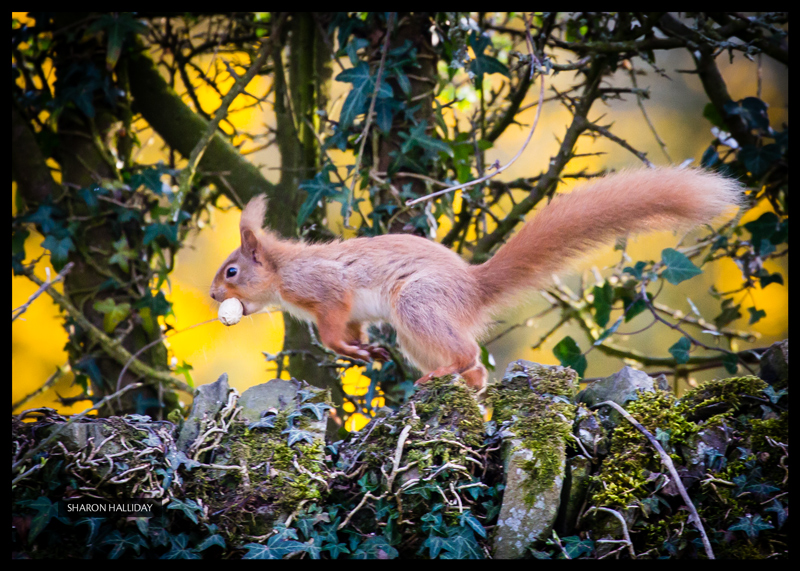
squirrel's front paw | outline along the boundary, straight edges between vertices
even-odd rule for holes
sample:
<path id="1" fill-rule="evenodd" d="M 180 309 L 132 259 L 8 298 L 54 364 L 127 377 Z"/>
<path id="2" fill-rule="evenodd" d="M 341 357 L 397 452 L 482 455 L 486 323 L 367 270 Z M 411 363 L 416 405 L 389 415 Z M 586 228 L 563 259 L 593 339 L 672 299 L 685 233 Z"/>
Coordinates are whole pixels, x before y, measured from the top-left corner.
<path id="1" fill-rule="evenodd" d="M 392 360 L 390 353 L 384 348 L 377 345 L 362 344 L 361 348 L 369 353 L 370 357 L 374 360 L 378 360 L 386 362 Z"/>

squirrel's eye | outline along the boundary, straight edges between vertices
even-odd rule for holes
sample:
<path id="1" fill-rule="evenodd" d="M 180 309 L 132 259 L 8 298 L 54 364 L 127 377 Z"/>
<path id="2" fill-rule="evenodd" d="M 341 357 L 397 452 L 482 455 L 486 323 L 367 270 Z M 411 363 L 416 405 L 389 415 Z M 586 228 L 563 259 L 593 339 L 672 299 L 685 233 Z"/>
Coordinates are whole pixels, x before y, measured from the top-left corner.
<path id="1" fill-rule="evenodd" d="M 227 278 L 231 278 L 236 276 L 239 270 L 235 267 L 229 267 L 226 272 L 226 276 Z"/>

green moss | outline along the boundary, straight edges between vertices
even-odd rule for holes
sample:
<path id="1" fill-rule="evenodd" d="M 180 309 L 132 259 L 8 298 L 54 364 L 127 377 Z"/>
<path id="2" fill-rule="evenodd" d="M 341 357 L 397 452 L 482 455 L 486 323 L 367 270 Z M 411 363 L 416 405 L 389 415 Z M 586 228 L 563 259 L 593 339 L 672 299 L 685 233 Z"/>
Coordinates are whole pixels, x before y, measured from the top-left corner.
<path id="1" fill-rule="evenodd" d="M 660 458 L 647 439 L 638 429 L 628 422 L 623 420 L 614 431 L 609 455 L 604 461 L 601 471 L 594 476 L 596 493 L 590 498 L 591 505 L 612 506 L 626 506 L 631 503 L 635 504 L 652 493 L 645 487 L 651 473 L 666 471 L 661 465 Z M 626 410 L 653 435 L 657 435 L 659 429 L 663 432 L 669 432 L 669 441 L 661 444 L 677 464 L 682 461 L 674 452 L 676 446 L 683 443 L 700 429 L 698 425 L 688 421 L 679 408 L 675 406 L 675 398 L 669 393 L 659 390 L 650 392 L 639 391 L 637 400 L 629 402 Z"/>
<path id="2" fill-rule="evenodd" d="M 765 420 L 755 419 L 748 420 L 752 429 L 751 436 L 751 449 L 757 454 L 764 467 L 764 477 L 775 482 L 781 482 L 788 477 L 788 460 L 789 426 L 788 412 L 782 412 L 779 417 Z"/>
<path id="3" fill-rule="evenodd" d="M 718 403 L 724 403 L 738 409 L 742 401 L 743 395 L 757 396 L 768 386 L 763 380 L 754 376 L 745 376 L 707 381 L 699 387 L 688 392 L 680 399 L 680 408 L 684 413 L 691 414 L 699 409 Z"/>
<path id="4" fill-rule="evenodd" d="M 567 400 L 573 398 L 577 376 L 571 369 L 559 367 L 529 367 L 517 364 L 518 369 L 512 369 L 500 384 L 490 387 L 487 393 L 487 401 L 493 408 L 493 419 L 499 423 L 511 421 L 509 428 L 522 443 L 519 447 L 531 451 L 533 457 L 521 465 L 529 477 L 525 500 L 531 506 L 541 492 L 552 487 L 554 479 L 558 477 L 562 467 L 565 444 L 571 437 L 577 407 Z"/>

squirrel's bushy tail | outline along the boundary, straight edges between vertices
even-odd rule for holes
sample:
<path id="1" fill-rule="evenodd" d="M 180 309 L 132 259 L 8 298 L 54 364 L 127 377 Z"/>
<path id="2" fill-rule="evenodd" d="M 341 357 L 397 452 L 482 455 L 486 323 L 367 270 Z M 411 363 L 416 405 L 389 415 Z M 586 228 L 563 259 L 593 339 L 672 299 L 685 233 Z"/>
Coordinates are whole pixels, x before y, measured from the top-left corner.
<path id="1" fill-rule="evenodd" d="M 479 286 L 482 305 L 490 307 L 510 301 L 524 289 L 542 286 L 552 274 L 562 269 L 582 253 L 625 233 L 674 229 L 710 222 L 728 206 L 742 203 L 742 186 L 735 181 L 713 172 L 695 169 L 657 168 L 621 172 L 598 179 L 566 195 L 559 196 L 528 222 L 488 262 L 470 268 Z"/>

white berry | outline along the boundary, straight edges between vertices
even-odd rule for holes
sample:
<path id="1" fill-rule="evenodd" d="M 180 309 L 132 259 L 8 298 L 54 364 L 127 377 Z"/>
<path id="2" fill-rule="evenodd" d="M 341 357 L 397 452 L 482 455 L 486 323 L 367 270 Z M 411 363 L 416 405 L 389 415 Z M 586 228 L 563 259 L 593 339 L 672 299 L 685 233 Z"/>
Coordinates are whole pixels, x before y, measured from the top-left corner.
<path id="1" fill-rule="evenodd" d="M 218 319 L 224 324 L 229 326 L 239 322 L 243 314 L 243 305 L 237 298 L 228 298 L 220 304 L 218 312 Z"/>

